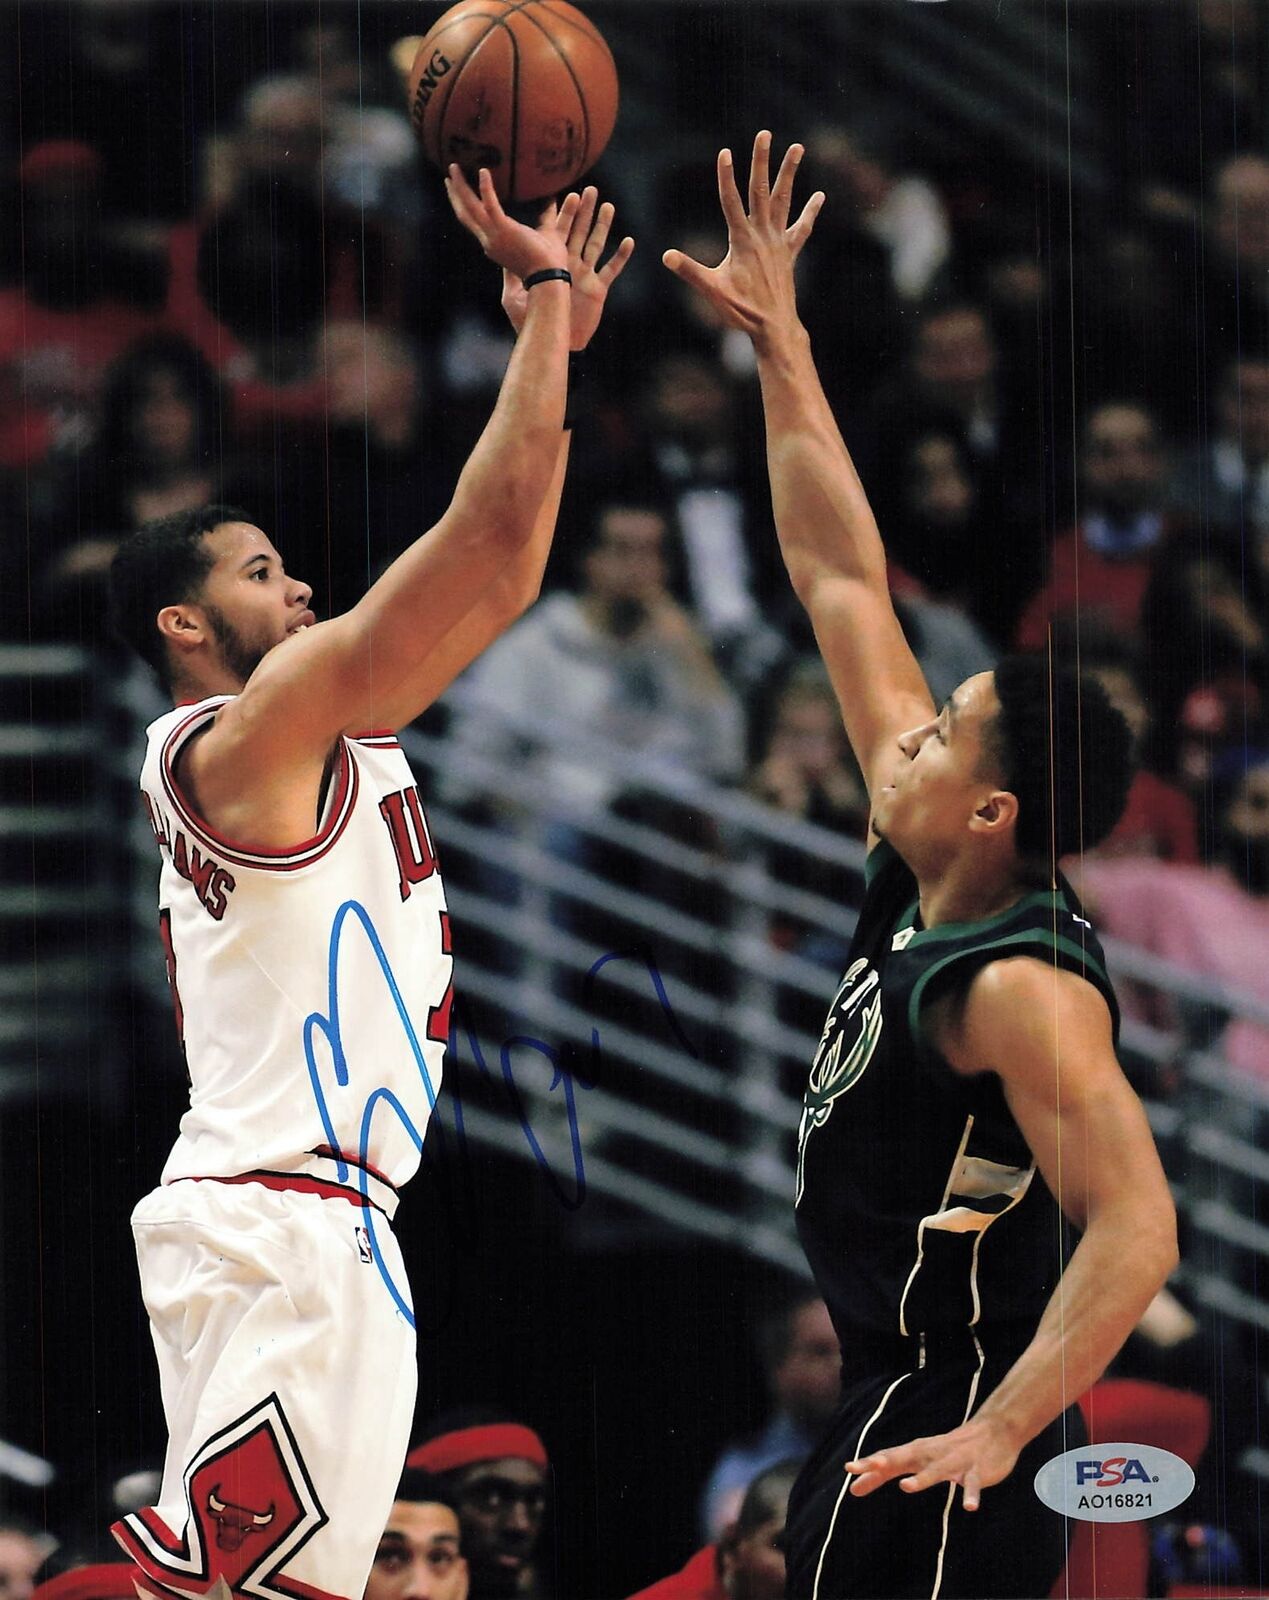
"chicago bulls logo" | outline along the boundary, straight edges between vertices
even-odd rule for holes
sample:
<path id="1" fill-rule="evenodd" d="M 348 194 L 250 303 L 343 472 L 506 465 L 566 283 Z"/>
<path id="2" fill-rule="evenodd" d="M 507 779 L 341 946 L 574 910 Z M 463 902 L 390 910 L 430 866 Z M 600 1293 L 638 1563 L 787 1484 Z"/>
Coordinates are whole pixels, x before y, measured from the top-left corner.
<path id="1" fill-rule="evenodd" d="M 153 1508 L 145 1508 L 115 1525 L 114 1534 L 145 1575 L 194 1595 L 219 1594 L 222 1581 L 232 1596 L 262 1600 L 295 1600 L 316 1592 L 283 1576 L 285 1566 L 328 1519 L 317 1498 L 293 1434 L 275 1394 L 207 1441 L 194 1455 L 184 1477 L 189 1514 L 182 1534 L 169 1527 Z"/>
<path id="2" fill-rule="evenodd" d="M 247 1508 L 220 1501 L 215 1489 L 209 1492 L 207 1509 L 212 1519 L 219 1525 L 216 1535 L 216 1544 L 223 1550 L 236 1553 L 249 1535 L 260 1532 L 272 1524 L 276 1516 L 276 1508 L 272 1504 L 265 1513 L 257 1513 Z"/>

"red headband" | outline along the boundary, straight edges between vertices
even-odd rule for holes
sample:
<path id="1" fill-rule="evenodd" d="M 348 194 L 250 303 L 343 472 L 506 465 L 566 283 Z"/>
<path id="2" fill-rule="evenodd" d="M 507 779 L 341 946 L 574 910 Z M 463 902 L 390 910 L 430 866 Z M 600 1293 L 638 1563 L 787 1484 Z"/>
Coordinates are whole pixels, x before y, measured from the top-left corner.
<path id="1" fill-rule="evenodd" d="M 547 1469 L 548 1458 L 542 1441 L 532 1429 L 519 1424 L 505 1423 L 466 1428 L 441 1435 L 414 1449 L 407 1457 L 406 1466 L 443 1474 L 475 1463 L 512 1457 L 527 1460 Z"/>

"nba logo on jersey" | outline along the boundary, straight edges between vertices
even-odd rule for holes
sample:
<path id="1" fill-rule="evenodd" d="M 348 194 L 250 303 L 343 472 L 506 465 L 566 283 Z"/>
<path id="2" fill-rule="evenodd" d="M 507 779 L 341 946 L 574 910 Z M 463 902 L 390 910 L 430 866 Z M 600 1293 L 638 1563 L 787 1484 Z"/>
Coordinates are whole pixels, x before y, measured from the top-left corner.
<path id="1" fill-rule="evenodd" d="M 369 1263 L 373 1262 L 373 1248 L 368 1230 L 361 1226 L 356 1226 L 355 1233 L 360 1259 L 364 1262 Z"/>

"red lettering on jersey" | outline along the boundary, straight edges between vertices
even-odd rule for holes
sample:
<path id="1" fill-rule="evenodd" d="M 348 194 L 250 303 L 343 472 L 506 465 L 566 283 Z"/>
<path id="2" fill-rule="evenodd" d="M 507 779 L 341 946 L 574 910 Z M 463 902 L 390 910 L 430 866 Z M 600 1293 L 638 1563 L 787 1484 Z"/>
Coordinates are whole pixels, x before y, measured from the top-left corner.
<path id="1" fill-rule="evenodd" d="M 417 786 L 389 794 L 380 803 L 380 809 L 389 830 L 398 864 L 400 897 L 403 902 L 408 899 L 412 886 L 427 879 L 437 870 L 437 859 L 428 829 Z"/>
<path id="2" fill-rule="evenodd" d="M 452 975 L 440 1004 L 430 1008 L 426 1028 L 427 1037 L 435 1042 L 448 1045 L 450 1030 L 450 1015 L 453 998 Z M 450 919 L 447 911 L 442 911 L 440 915 L 441 925 L 441 946 L 443 954 L 452 954 L 452 941 Z"/>
<path id="3" fill-rule="evenodd" d="M 237 885 L 233 876 L 209 857 L 204 858 L 197 844 L 189 846 L 183 832 L 176 830 L 172 852 L 173 865 L 178 874 L 188 881 L 194 889 L 201 903 L 214 920 L 220 921 L 225 913 L 228 896 Z"/>

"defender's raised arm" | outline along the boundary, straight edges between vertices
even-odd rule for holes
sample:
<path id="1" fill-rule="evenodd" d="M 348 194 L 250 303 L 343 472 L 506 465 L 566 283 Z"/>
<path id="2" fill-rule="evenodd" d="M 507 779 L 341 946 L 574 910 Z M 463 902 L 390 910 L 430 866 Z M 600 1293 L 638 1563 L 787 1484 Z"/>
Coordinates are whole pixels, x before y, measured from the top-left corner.
<path id="1" fill-rule="evenodd" d="M 917 663 L 903 636 L 888 591 L 883 547 L 872 512 L 824 394 L 796 306 L 794 267 L 825 198 L 814 193 L 790 226 L 793 182 L 804 150 L 795 143 L 786 153 L 773 186 L 769 181 L 770 133 L 760 131 L 754 143 L 747 211 L 739 193 L 730 150 L 719 153 L 719 192 L 729 236 L 728 255 L 712 270 L 673 249 L 664 254 L 665 265 L 713 303 L 728 325 L 750 333 L 757 356 L 766 423 L 769 472 L 778 538 L 793 587 L 807 610 L 841 706 L 846 728 L 870 791 L 887 779 L 899 733 L 932 719 L 934 707 Z"/>

